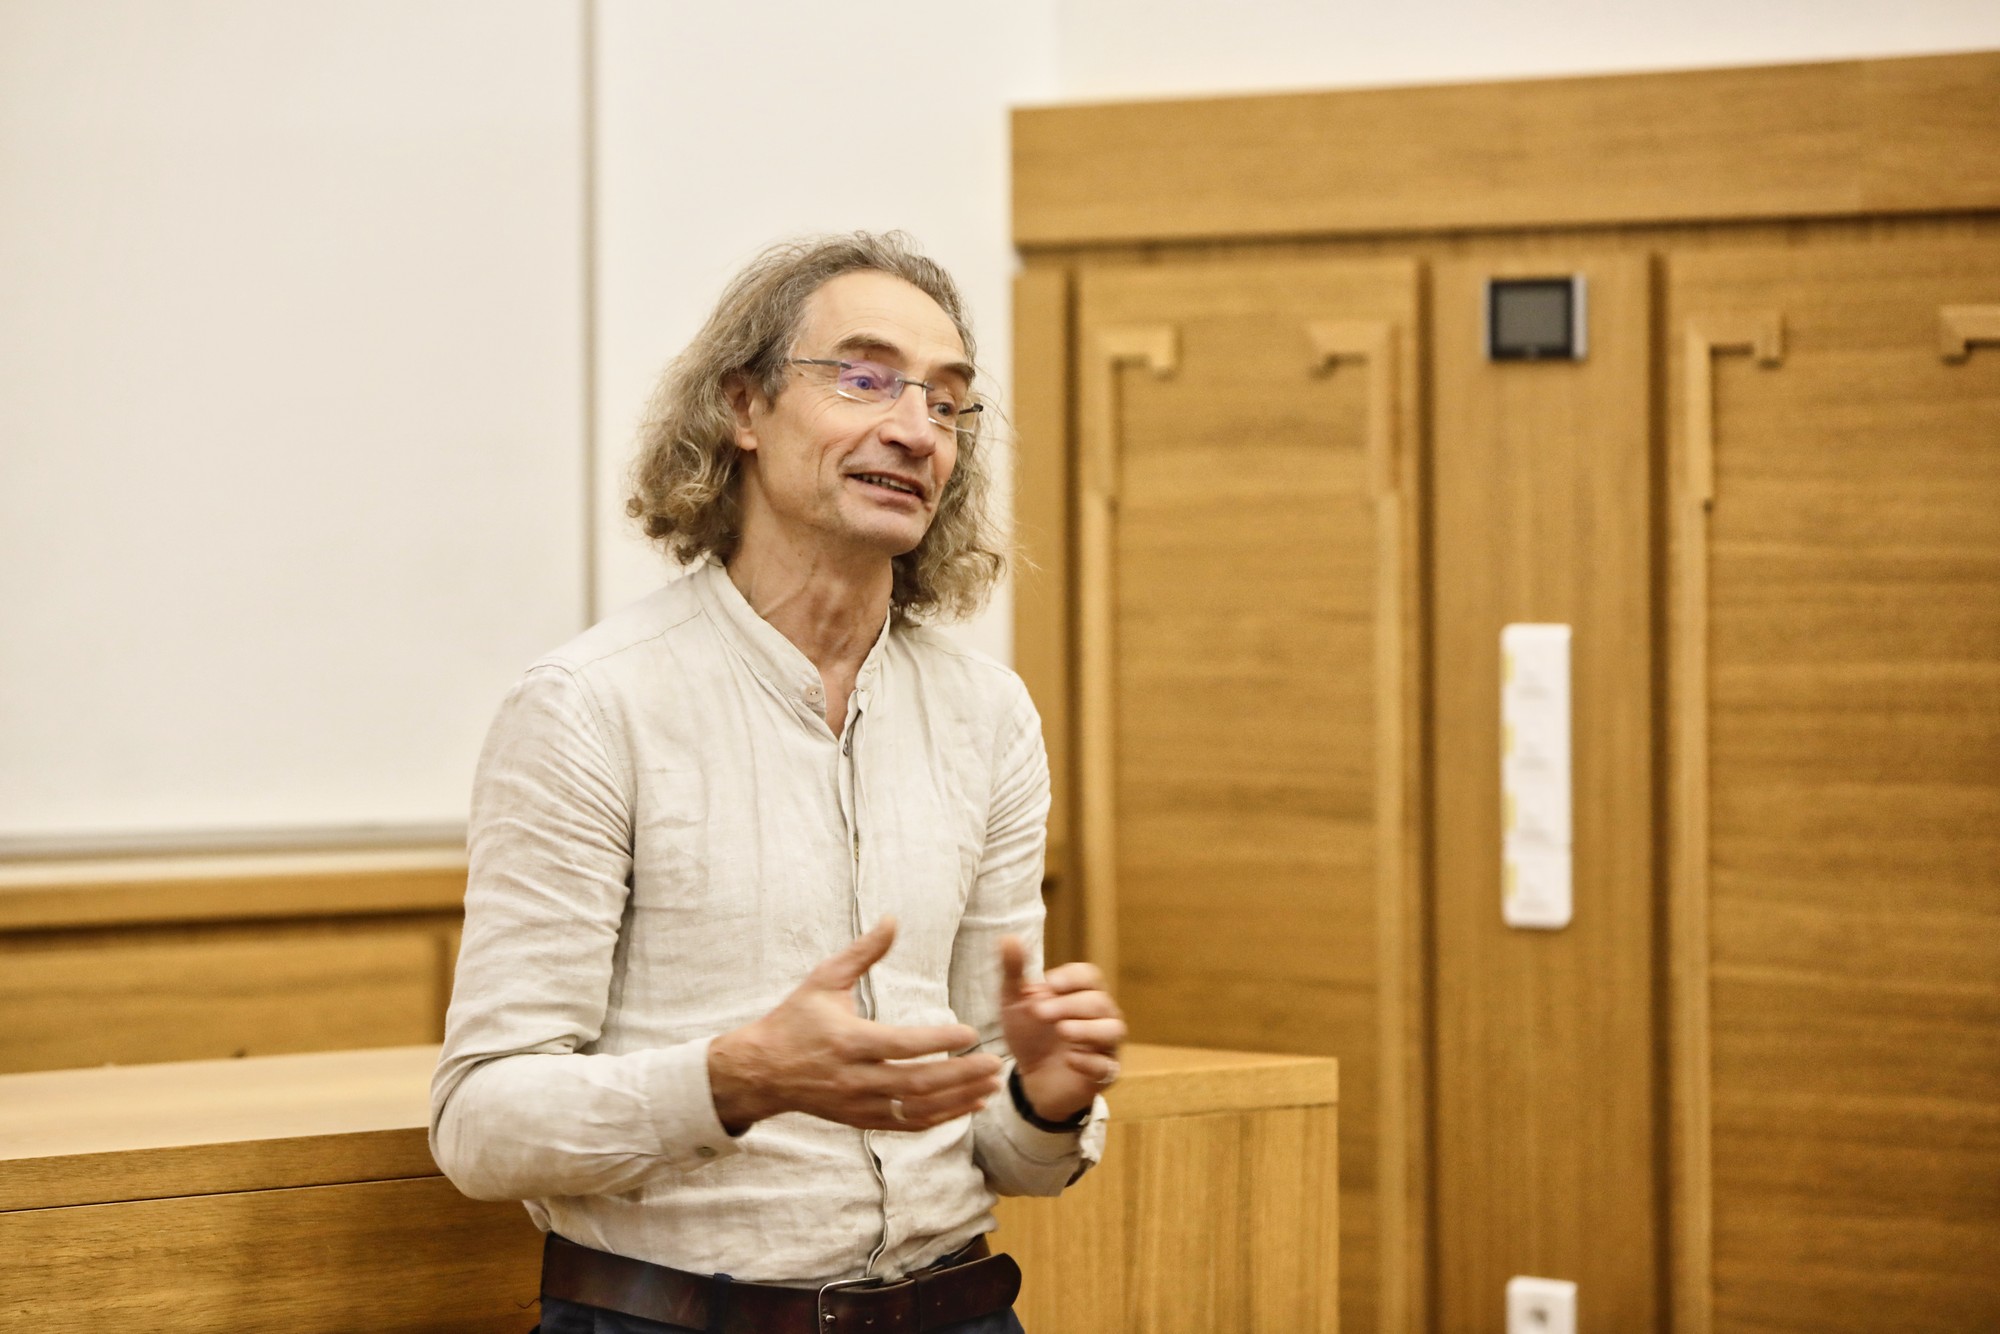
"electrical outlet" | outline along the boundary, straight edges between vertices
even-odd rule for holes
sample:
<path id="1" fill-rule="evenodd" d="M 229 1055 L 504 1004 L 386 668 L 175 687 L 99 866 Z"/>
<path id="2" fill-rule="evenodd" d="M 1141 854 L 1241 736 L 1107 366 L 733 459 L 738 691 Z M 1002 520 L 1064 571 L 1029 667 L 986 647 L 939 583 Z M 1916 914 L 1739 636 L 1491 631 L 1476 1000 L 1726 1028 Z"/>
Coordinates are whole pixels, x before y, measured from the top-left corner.
<path id="1" fill-rule="evenodd" d="M 1518 1276 L 1509 1280 L 1506 1290 L 1507 1334 L 1577 1334 L 1577 1287 L 1576 1282 L 1538 1277 Z"/>

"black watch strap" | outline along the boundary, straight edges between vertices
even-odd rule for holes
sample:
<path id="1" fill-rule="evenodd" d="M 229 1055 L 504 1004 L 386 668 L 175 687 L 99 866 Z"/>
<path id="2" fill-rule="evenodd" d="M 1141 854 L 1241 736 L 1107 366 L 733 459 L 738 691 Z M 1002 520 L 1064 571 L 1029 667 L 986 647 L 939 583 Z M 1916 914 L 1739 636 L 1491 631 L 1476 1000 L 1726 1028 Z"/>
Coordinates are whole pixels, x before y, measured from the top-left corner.
<path id="1" fill-rule="evenodd" d="M 1093 1106 L 1087 1106 L 1066 1121 L 1050 1121 L 1037 1114 L 1025 1093 L 1018 1068 L 1010 1071 L 1008 1084 L 1010 1095 L 1017 1112 L 1031 1125 L 1043 1131 L 1053 1133 L 1064 1133 L 1078 1131 L 1087 1124 L 1093 1110 Z"/>

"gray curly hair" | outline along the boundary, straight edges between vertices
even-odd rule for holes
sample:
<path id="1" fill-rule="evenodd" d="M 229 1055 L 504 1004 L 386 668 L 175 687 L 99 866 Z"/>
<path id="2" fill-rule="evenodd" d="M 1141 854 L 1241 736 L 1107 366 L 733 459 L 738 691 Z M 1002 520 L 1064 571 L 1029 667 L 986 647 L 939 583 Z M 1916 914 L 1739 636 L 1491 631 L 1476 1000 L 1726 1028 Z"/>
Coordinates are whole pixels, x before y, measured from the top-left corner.
<path id="1" fill-rule="evenodd" d="M 685 564 L 712 557 L 727 562 L 742 536 L 738 494 L 741 463 L 727 385 L 739 376 L 773 399 L 781 387 L 808 301 L 824 283 L 847 272 L 873 270 L 901 278 L 931 297 L 955 324 L 968 360 L 976 360 L 973 336 L 956 283 L 904 233 L 854 233 L 785 242 L 767 249 L 731 281 L 702 330 L 665 371 L 649 405 L 625 510 L 672 559 Z M 967 615 L 981 606 L 1006 567 L 1007 557 L 987 509 L 992 479 L 979 444 L 981 412 L 958 435 L 958 458 L 924 538 L 911 552 L 895 557 L 891 607 L 895 622 Z"/>

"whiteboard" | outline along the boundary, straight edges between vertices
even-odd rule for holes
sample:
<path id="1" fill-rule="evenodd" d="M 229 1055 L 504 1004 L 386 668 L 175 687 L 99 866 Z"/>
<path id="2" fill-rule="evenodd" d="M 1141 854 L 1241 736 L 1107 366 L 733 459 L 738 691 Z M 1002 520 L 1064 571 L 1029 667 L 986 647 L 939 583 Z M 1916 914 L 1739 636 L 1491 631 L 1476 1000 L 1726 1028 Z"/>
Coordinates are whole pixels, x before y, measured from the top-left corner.
<path id="1" fill-rule="evenodd" d="M 0 723 L 0 852 L 42 842 L 242 830 L 462 824 L 476 749 L 502 692 L 529 661 L 583 627 L 587 600 L 582 72 L 579 7 L 528 0 L 381 0 L 336 5 L 209 0 L 0 0 Z"/>

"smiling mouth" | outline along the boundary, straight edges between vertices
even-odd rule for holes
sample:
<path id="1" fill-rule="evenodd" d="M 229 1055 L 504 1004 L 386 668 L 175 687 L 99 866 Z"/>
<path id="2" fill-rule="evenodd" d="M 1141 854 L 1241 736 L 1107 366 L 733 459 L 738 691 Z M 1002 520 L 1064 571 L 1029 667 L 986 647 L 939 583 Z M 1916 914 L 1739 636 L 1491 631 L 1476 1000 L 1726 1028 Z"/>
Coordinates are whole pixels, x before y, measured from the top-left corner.
<path id="1" fill-rule="evenodd" d="M 924 492 L 920 487 L 913 483 L 883 474 L 868 473 L 852 474 L 853 479 L 867 484 L 911 496 L 920 500 L 924 499 Z"/>

